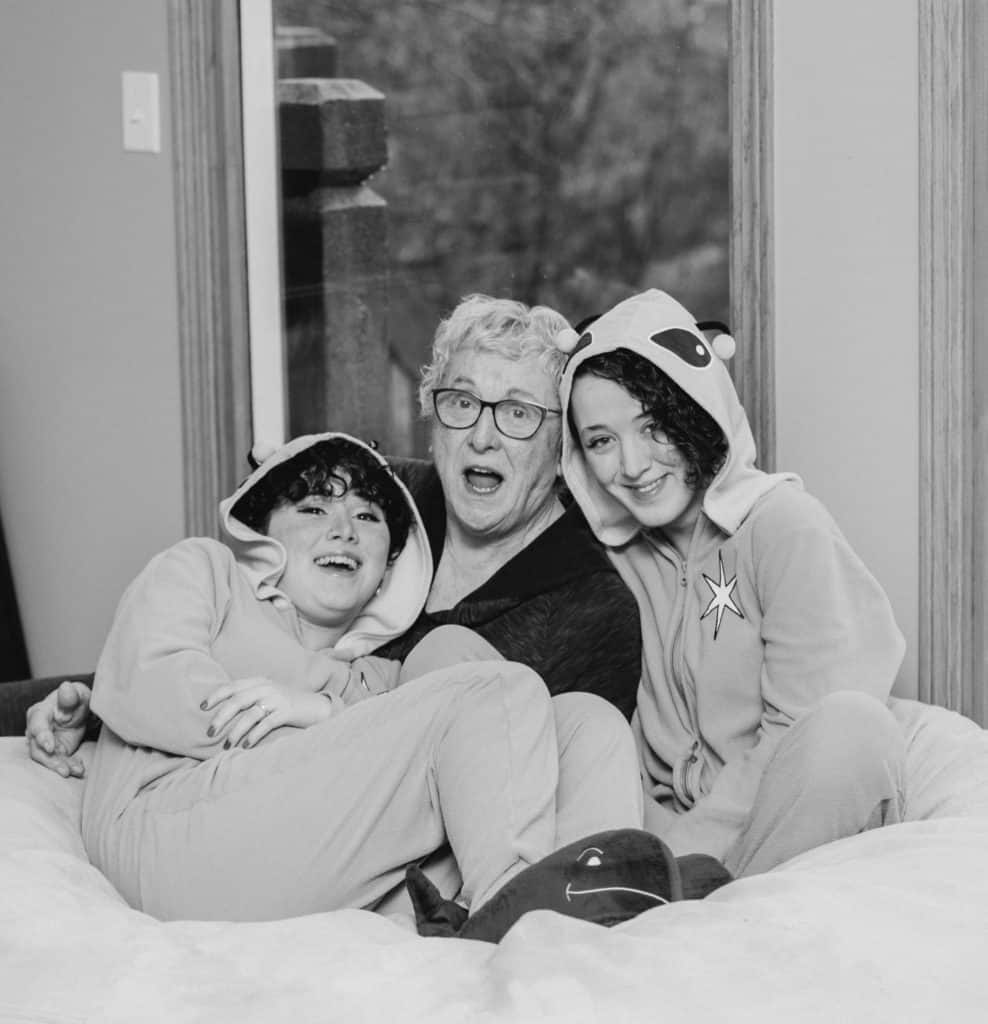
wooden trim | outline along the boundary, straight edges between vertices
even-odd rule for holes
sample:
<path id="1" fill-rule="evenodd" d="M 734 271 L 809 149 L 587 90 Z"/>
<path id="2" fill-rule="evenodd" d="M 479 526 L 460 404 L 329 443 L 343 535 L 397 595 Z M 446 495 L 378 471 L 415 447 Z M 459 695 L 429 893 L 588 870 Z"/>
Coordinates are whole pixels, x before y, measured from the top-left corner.
<path id="1" fill-rule="evenodd" d="M 240 97 L 238 8 L 236 0 L 168 0 L 178 283 L 181 388 L 183 408 L 183 454 L 185 477 L 185 529 L 189 535 L 218 536 L 218 502 L 231 491 L 246 468 L 245 456 L 250 444 L 250 393 Z"/>
<path id="2" fill-rule="evenodd" d="M 919 7 L 919 244 L 920 507 L 919 640 L 918 662 L 920 699 L 972 715 L 983 712 L 983 697 L 975 698 L 973 673 L 974 605 L 973 380 L 973 193 L 970 103 L 973 70 L 965 40 L 969 0 L 920 0 Z"/>
<path id="3" fill-rule="evenodd" d="M 775 356 L 773 142 L 772 66 L 773 44 L 773 0 L 731 0 L 730 81 L 732 171 L 730 265 L 732 325 L 738 340 L 738 350 L 732 364 L 733 376 L 755 438 L 761 468 L 772 471 L 776 457 L 775 390 Z"/>
<path id="4" fill-rule="evenodd" d="M 988 513 L 988 428 L 988 290 L 982 284 L 988 280 L 988 136 L 982 123 L 988 111 L 988 6 L 981 0 L 968 0 L 965 34 L 968 50 L 965 64 L 967 107 L 971 114 L 967 122 L 967 134 L 973 148 L 970 191 L 973 229 L 971 273 L 964 278 L 971 297 L 968 341 L 972 351 L 974 390 L 972 456 L 972 519 L 974 526 L 973 606 L 971 612 L 973 637 L 971 691 L 966 704 L 968 714 L 984 726 L 988 726 Z M 983 282 L 977 289 L 974 282 Z"/>

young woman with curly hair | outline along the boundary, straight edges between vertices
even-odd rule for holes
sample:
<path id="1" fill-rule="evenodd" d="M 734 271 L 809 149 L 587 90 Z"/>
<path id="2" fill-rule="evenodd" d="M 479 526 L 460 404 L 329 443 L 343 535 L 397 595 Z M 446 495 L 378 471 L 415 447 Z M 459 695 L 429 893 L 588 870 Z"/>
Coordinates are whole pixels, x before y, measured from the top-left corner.
<path id="1" fill-rule="evenodd" d="M 667 294 L 651 290 L 626 300 L 593 322 L 578 340 L 563 374 L 560 397 L 568 425 L 563 438 L 563 473 L 576 500 L 639 603 L 642 624 L 643 672 L 633 724 L 639 745 L 648 825 L 675 850 L 711 853 L 736 875 L 763 871 L 809 848 L 898 818 L 901 811 L 902 737 L 886 705 L 905 647 L 886 596 L 819 501 L 807 494 L 796 475 L 765 473 L 756 467 L 753 436 L 728 372 L 692 316 Z"/>

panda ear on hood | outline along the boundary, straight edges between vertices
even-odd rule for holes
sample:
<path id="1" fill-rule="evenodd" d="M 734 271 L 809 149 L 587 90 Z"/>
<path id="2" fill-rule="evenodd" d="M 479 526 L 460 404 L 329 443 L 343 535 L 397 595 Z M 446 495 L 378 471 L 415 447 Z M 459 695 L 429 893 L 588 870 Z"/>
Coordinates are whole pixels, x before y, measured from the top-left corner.
<path id="1" fill-rule="evenodd" d="M 728 457 L 703 494 L 703 512 L 724 534 L 733 534 L 760 496 L 784 480 L 798 481 L 794 474 L 767 474 L 757 467 L 755 443 L 747 417 L 725 363 L 736 347 L 726 324 L 719 321 L 697 321 L 684 306 L 668 294 L 652 288 L 619 303 L 585 328 L 567 362 L 560 383 L 561 406 L 568 414 L 573 382 L 585 360 L 623 348 L 655 365 L 715 420 L 728 442 Z M 603 488 L 590 471 L 570 430 L 563 433 L 562 459 L 565 482 L 598 539 L 607 546 L 618 548 L 630 542 L 642 528 L 631 511 Z"/>
<path id="2" fill-rule="evenodd" d="M 714 320 L 698 321 L 696 327 L 707 336 L 714 354 L 723 362 L 730 360 L 736 353 L 736 342 L 728 326 L 720 321 Z"/>

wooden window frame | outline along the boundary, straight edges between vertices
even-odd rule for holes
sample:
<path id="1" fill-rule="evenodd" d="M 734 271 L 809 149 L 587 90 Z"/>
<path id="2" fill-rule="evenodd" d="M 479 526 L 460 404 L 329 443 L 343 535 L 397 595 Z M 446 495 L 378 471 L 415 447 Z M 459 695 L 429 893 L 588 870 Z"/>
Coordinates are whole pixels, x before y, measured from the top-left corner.
<path id="1" fill-rule="evenodd" d="M 730 284 L 732 327 L 740 342 L 732 365 L 733 378 L 753 431 L 760 468 L 773 472 L 776 458 L 773 139 L 773 0 L 732 0 L 730 26 L 731 231 L 730 246 Z"/>
<path id="2" fill-rule="evenodd" d="M 920 492 L 919 695 L 922 700 L 954 709 L 986 725 L 986 683 L 988 676 L 985 642 L 988 580 L 988 521 L 980 512 L 988 498 L 988 393 L 988 356 L 985 351 L 988 296 L 976 296 L 974 283 L 988 272 L 986 133 L 975 117 L 988 111 L 985 64 L 988 53 L 988 14 L 981 0 L 919 0 L 919 128 Z"/>
<path id="3" fill-rule="evenodd" d="M 180 371 L 182 400 L 185 531 L 191 536 L 219 536 L 217 505 L 234 487 L 247 468 L 245 458 L 251 442 L 251 409 L 242 128 L 241 120 L 238 0 L 168 0 L 173 153 L 178 279 Z"/>

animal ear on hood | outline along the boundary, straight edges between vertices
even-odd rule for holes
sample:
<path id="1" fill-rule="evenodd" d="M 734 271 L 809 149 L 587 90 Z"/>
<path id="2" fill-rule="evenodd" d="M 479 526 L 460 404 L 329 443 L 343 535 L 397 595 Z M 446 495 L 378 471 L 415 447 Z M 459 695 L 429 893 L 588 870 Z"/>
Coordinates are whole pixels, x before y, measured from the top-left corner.
<path id="1" fill-rule="evenodd" d="M 281 446 L 273 442 L 264 440 L 255 440 L 250 450 L 247 455 L 247 461 L 252 470 L 256 470 L 259 466 L 273 455 Z"/>
<path id="2" fill-rule="evenodd" d="M 727 325 L 720 321 L 711 320 L 697 322 L 696 327 L 708 337 L 712 350 L 717 357 L 725 362 L 731 359 L 736 353 L 736 342 Z"/>
<path id="3" fill-rule="evenodd" d="M 573 328 L 568 326 L 558 331 L 553 340 L 555 347 L 564 354 L 570 354 L 576 346 L 581 335 Z"/>

